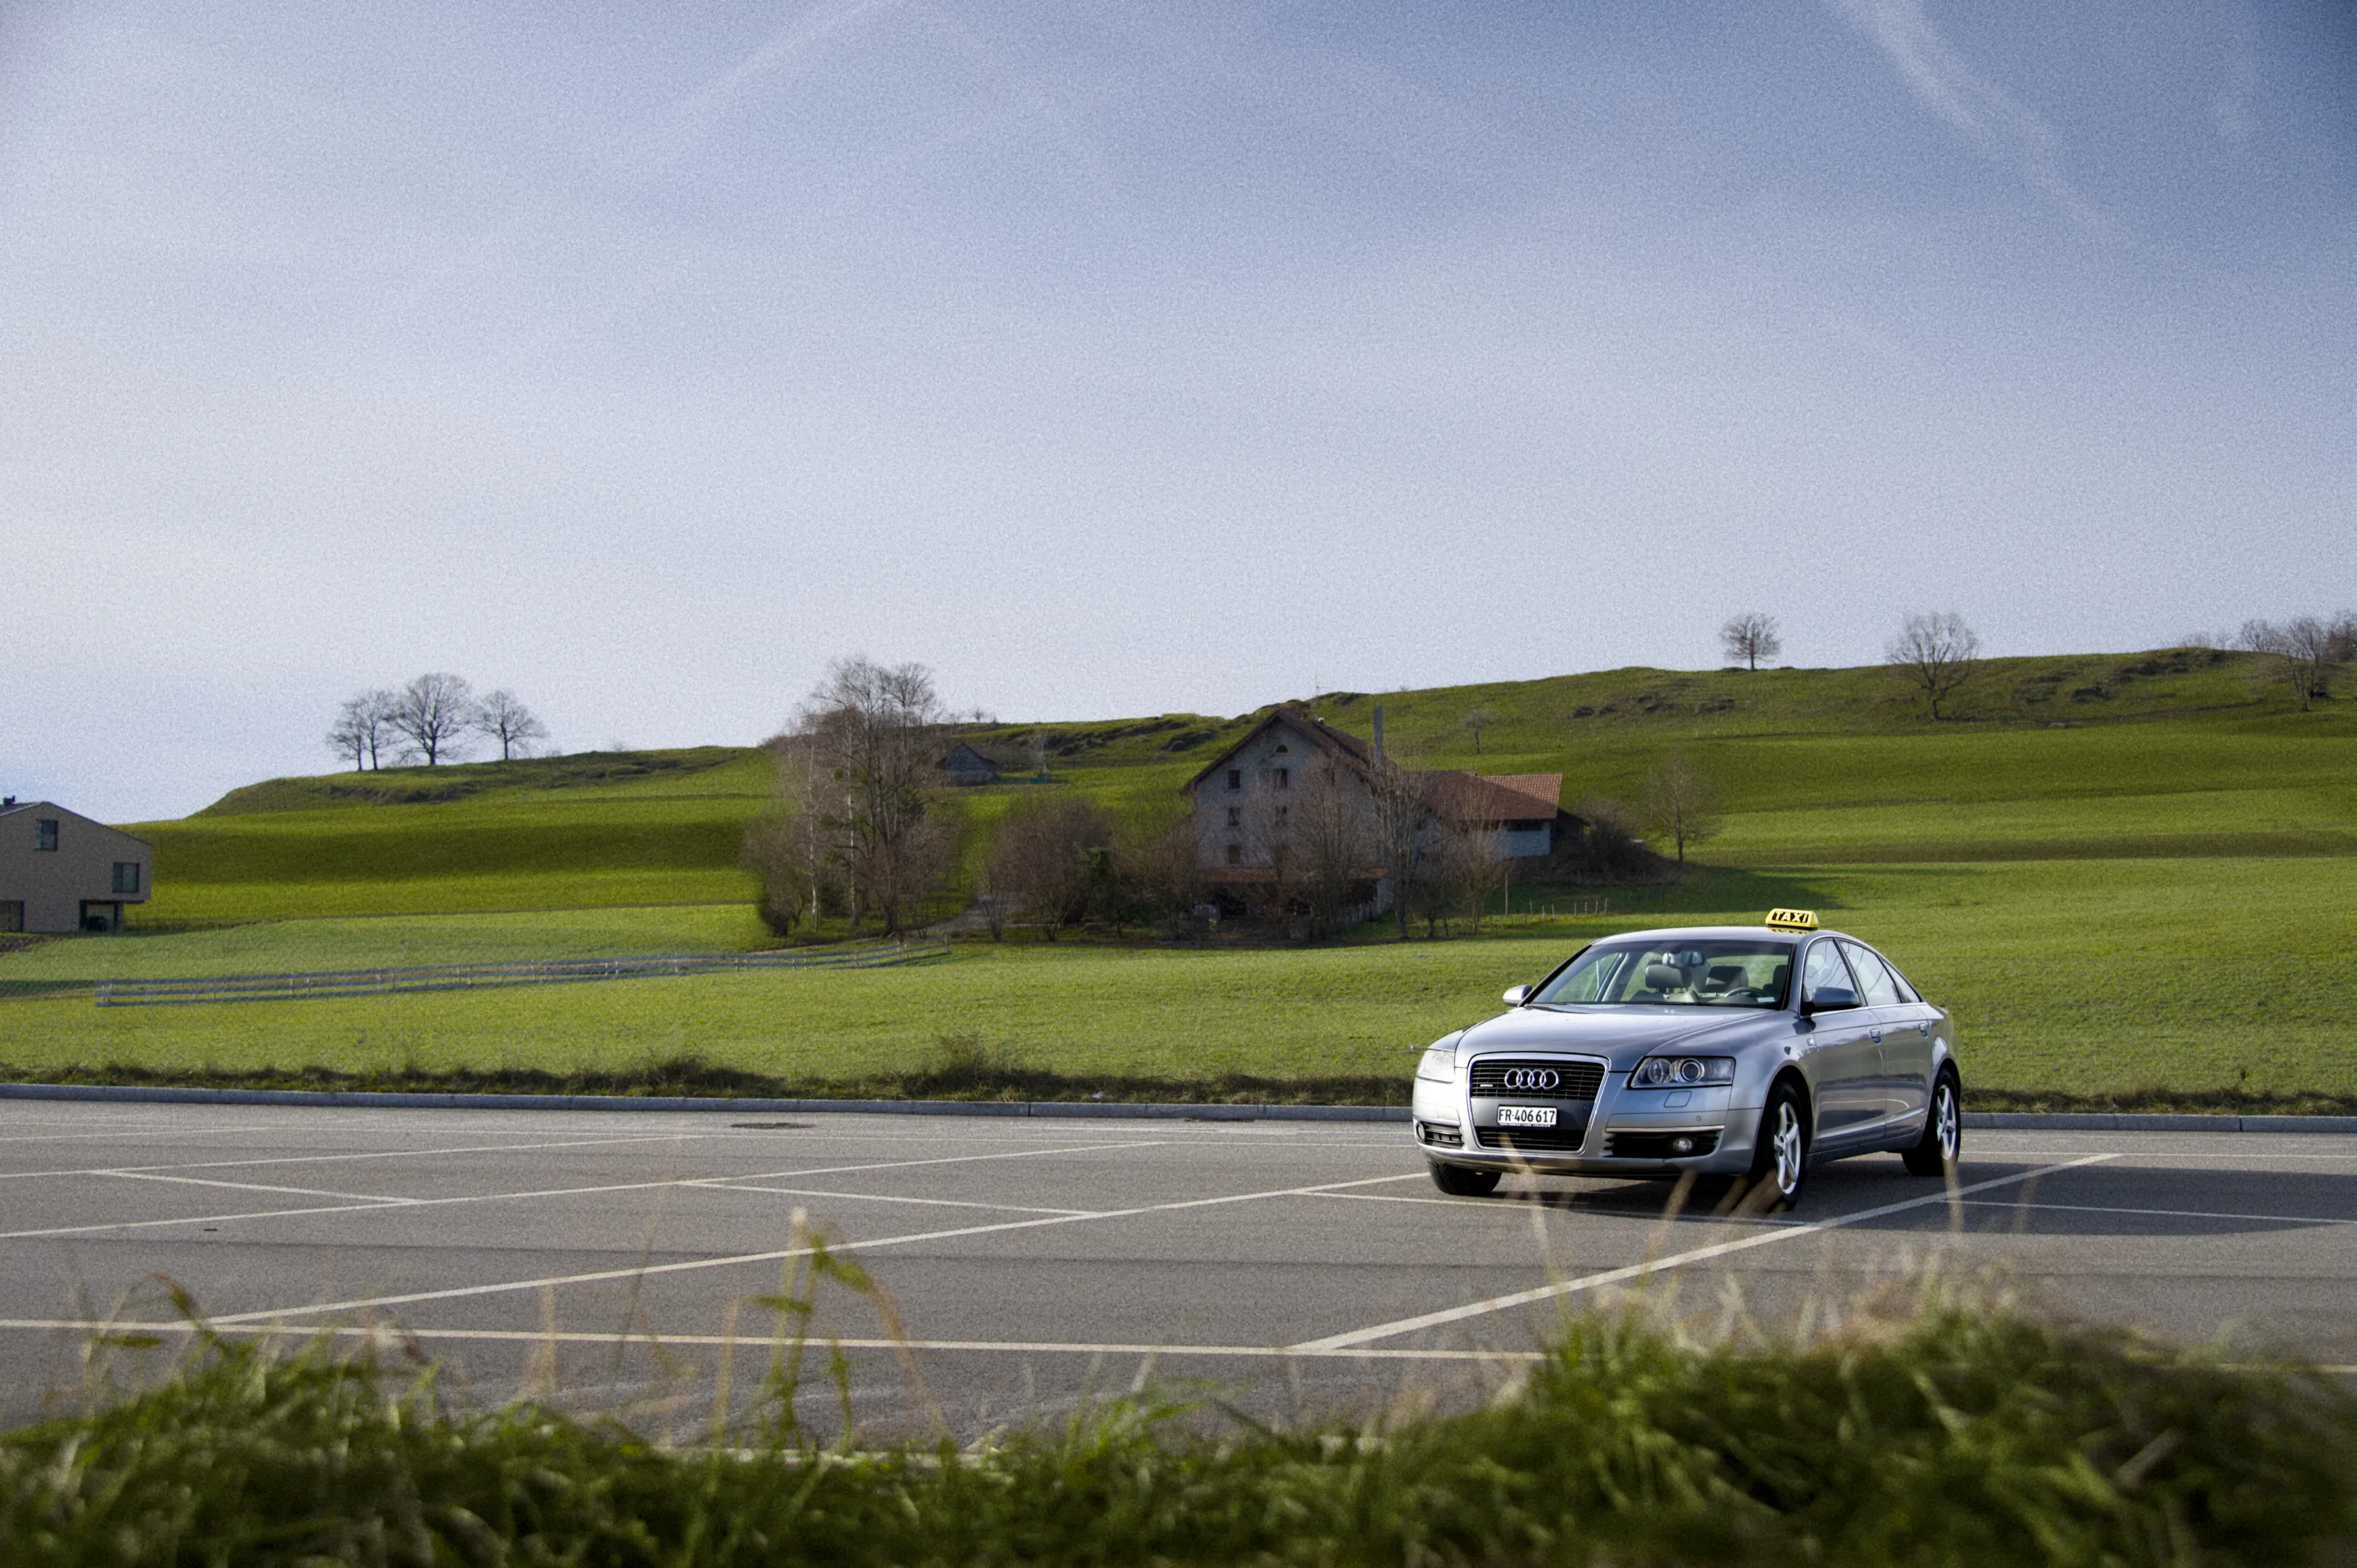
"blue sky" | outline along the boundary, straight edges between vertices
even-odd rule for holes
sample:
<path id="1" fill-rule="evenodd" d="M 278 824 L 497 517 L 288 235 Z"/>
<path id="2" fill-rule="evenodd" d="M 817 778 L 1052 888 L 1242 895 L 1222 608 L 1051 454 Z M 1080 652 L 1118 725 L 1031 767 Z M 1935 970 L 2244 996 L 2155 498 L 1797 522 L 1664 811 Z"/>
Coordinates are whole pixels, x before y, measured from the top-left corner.
<path id="1" fill-rule="evenodd" d="M 364 6 L 22 4 L 0 13 L 0 787 L 121 820 L 188 811 L 239 781 L 332 766 L 319 739 L 343 694 L 438 668 L 518 691 L 568 747 L 750 741 L 774 730 L 835 654 L 929 662 L 950 701 L 1012 719 L 1244 709 L 1280 696 L 1716 660 L 1715 628 L 1742 609 L 1779 615 L 1792 664 L 1871 661 L 1910 609 L 1958 609 L 1997 653 L 2142 648 L 2243 620 L 2357 604 L 2357 8 L 2345 4 L 2004 5 L 1877 0 L 1717 5 L 908 4 Z"/>

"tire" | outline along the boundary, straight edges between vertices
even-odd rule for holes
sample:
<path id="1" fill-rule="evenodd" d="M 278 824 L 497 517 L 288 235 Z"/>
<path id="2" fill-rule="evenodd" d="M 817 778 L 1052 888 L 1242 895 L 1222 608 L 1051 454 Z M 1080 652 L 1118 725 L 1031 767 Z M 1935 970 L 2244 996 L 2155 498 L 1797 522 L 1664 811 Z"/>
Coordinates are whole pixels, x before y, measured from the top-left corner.
<path id="1" fill-rule="evenodd" d="M 1744 1207 L 1766 1213 L 1796 1208 L 1805 1185 L 1810 1141 L 1808 1120 L 1800 1092 L 1790 1081 L 1780 1081 L 1773 1086 L 1761 1116 Z"/>
<path id="2" fill-rule="evenodd" d="M 1925 1177 L 1943 1177 L 1954 1168 L 1961 1153 L 1961 1094 L 1957 1078 L 1953 1071 L 1943 1069 L 1934 1082 L 1921 1140 L 1915 1145 L 1901 1152 L 1904 1164 L 1910 1174 Z"/>
<path id="3" fill-rule="evenodd" d="M 1434 1162 L 1430 1166 L 1433 1182 L 1441 1192 L 1457 1197 L 1478 1197 L 1491 1195 L 1500 1184 L 1501 1173 L 1496 1170 L 1469 1168 Z"/>

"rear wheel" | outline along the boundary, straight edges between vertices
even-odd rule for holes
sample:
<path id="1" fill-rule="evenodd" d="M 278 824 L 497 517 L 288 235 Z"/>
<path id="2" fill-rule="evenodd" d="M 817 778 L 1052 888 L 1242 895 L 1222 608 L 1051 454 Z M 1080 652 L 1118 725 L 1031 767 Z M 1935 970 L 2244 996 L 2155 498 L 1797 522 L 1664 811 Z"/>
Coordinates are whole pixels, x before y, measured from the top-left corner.
<path id="1" fill-rule="evenodd" d="M 1502 1174 L 1495 1170 L 1469 1168 L 1435 1162 L 1430 1166 L 1433 1182 L 1441 1192 L 1456 1197 L 1484 1197 L 1495 1192 Z"/>
<path id="2" fill-rule="evenodd" d="M 1771 1088 L 1756 1141 L 1746 1207 L 1756 1205 L 1770 1212 L 1796 1207 L 1805 1182 L 1809 1144 L 1807 1120 L 1799 1091 L 1790 1081 L 1780 1081 Z"/>
<path id="3" fill-rule="evenodd" d="M 1953 1169 L 1959 1157 L 1961 1145 L 1961 1117 L 1960 1089 L 1954 1073 L 1943 1069 L 1934 1082 L 1921 1140 L 1914 1146 L 1901 1152 L 1907 1171 L 1920 1176 L 1942 1176 Z"/>

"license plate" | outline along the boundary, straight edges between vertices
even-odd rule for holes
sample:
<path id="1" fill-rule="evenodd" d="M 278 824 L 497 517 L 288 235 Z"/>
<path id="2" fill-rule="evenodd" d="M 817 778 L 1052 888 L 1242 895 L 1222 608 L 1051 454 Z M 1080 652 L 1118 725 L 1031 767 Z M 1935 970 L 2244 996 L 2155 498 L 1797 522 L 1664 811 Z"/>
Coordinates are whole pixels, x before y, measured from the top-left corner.
<path id="1" fill-rule="evenodd" d="M 1501 1106 L 1497 1110 L 1498 1125 L 1542 1128 L 1555 1126 L 1557 1118 L 1557 1110 L 1552 1107 Z"/>

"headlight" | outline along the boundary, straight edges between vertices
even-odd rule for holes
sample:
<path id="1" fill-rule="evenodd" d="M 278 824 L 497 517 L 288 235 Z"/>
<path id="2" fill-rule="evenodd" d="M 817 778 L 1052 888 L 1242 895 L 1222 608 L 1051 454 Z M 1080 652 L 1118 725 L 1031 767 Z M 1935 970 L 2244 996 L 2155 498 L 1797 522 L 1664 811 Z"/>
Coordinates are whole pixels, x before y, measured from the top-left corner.
<path id="1" fill-rule="evenodd" d="M 1734 1058 L 1730 1057 L 1655 1057 L 1642 1059 L 1631 1074 L 1631 1086 L 1646 1089 L 1697 1086 L 1731 1083 L 1734 1076 Z"/>
<path id="2" fill-rule="evenodd" d="M 1416 1071 L 1416 1078 L 1442 1082 L 1454 1082 L 1455 1046 L 1451 1043 L 1429 1047 L 1423 1055 Z"/>

